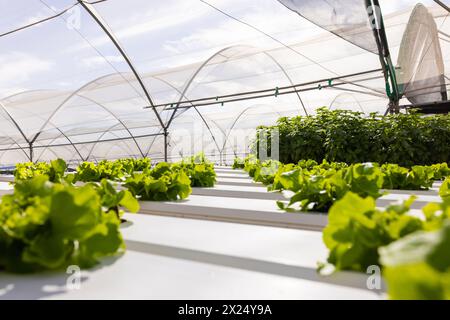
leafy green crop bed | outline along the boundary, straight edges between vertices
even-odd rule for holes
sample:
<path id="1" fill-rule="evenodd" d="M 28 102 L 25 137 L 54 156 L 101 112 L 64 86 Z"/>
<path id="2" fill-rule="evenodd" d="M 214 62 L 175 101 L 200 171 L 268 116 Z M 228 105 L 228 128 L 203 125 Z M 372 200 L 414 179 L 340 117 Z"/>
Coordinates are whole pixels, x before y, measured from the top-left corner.
<path id="1" fill-rule="evenodd" d="M 184 199 L 190 195 L 193 187 L 213 187 L 217 178 L 213 167 L 202 154 L 174 164 L 160 163 L 152 168 L 150 159 L 124 159 L 113 161 L 102 161 L 97 164 L 86 162 L 81 164 L 74 173 L 67 173 L 67 164 L 60 159 L 46 163 L 30 163 L 18 164 L 14 173 L 15 178 L 14 193 L 3 197 L 0 206 L 0 268 L 10 272 L 26 273 L 52 269 L 61 269 L 69 265 L 76 264 L 83 268 L 93 267 L 103 257 L 123 252 L 125 247 L 119 229 L 124 208 L 130 212 L 138 212 L 140 207 L 138 200 L 165 201 Z M 82 187 L 76 187 L 75 182 L 86 182 Z M 118 191 L 117 184 L 121 184 L 125 189 Z"/>
<path id="2" fill-rule="evenodd" d="M 450 175 L 449 169 L 446 163 L 429 166 L 415 166 L 408 168 L 390 164 L 380 165 L 371 163 L 348 165 L 344 163 L 331 163 L 324 161 L 320 164 L 312 160 L 287 165 L 274 161 L 260 162 L 253 157 L 245 159 L 236 159 L 233 167 L 246 170 L 254 180 L 268 185 L 268 190 L 282 190 L 291 192 L 291 200 L 287 203 L 279 202 L 279 207 L 289 212 L 310 211 L 321 211 L 328 212 L 328 224 L 323 233 L 323 240 L 329 251 L 327 263 L 321 264 L 319 270 L 324 274 L 336 271 L 346 270 L 366 273 L 374 267 L 380 268 L 387 283 L 390 297 L 394 299 L 450 299 L 450 256 L 448 251 L 450 244 L 450 177 L 444 181 L 439 191 L 442 203 L 428 203 L 422 210 L 422 215 L 412 214 L 410 208 L 416 199 L 414 196 L 403 203 L 390 206 L 384 209 L 376 209 L 376 200 L 382 193 L 382 188 L 414 190 L 428 189 L 435 180 L 441 180 Z"/>
<path id="3" fill-rule="evenodd" d="M 260 127 L 258 132 L 269 132 L 269 138 L 263 138 L 268 135 L 262 135 L 263 141 L 270 140 L 270 131 L 274 129 L 279 131 L 280 153 L 280 160 L 284 163 L 295 163 L 304 159 L 312 159 L 321 163 L 324 159 L 334 162 L 359 163 L 369 162 L 386 163 L 395 163 L 403 166 L 426 165 L 450 161 L 450 115 L 442 115 L 426 117 L 415 114 L 403 114 L 391 115 L 384 117 L 374 114 L 369 117 L 365 117 L 360 113 L 340 110 L 332 111 L 325 108 L 317 110 L 317 115 L 311 116 L 302 116 L 291 118 L 281 118 L 275 127 Z M 257 135 L 255 143 L 255 152 L 259 152 L 260 135 Z"/>
<path id="4" fill-rule="evenodd" d="M 122 252 L 125 247 L 119 230 L 120 220 L 117 213 L 109 207 L 126 206 L 130 205 L 129 209 L 137 210 L 138 206 L 131 201 L 123 201 L 124 197 L 114 204 L 103 194 L 99 192 L 96 187 L 89 185 L 77 188 L 65 182 L 61 183 L 51 183 L 46 175 L 16 182 L 14 194 L 3 196 L 0 206 L 0 268 L 12 272 L 26 273 L 48 269 L 60 269 L 73 264 L 86 268 L 94 266 L 100 258 Z"/>
<path id="5" fill-rule="evenodd" d="M 313 160 L 301 161 L 297 164 L 284 164 L 280 162 L 271 160 L 262 163 L 252 156 L 245 159 L 235 159 L 234 168 L 243 168 L 256 182 L 260 182 L 268 186 L 268 191 L 282 191 L 291 199 L 287 202 L 277 202 L 280 208 L 289 212 L 303 212 L 308 211 L 327 212 L 335 201 L 343 198 L 346 193 L 352 192 L 362 197 L 370 196 L 376 199 L 383 195 L 383 189 L 412 190 L 426 190 L 432 187 L 434 181 L 442 179 L 450 175 L 450 169 L 446 163 L 429 166 L 415 166 L 407 168 L 392 164 L 379 165 L 375 163 L 367 163 L 348 165 L 344 163 L 334 162 L 330 163 L 325 160 L 320 164 Z"/>
<path id="6" fill-rule="evenodd" d="M 409 214 L 409 206 L 414 201 L 414 197 L 400 205 L 391 206 L 384 210 L 375 209 L 375 201 L 372 197 L 363 198 L 351 192 L 346 194 L 344 198 L 334 204 L 329 213 L 329 223 L 323 233 L 324 242 L 330 251 L 328 261 L 334 270 L 349 270 L 366 273 L 373 266 L 380 267 L 387 283 L 390 297 L 394 299 L 450 299 L 450 257 L 449 253 L 450 239 L 450 199 L 447 195 L 450 179 L 446 181 L 441 189 L 442 203 L 431 203 L 423 208 L 423 215 L 419 217 Z M 329 269 L 326 265 L 322 265 L 322 270 Z"/>

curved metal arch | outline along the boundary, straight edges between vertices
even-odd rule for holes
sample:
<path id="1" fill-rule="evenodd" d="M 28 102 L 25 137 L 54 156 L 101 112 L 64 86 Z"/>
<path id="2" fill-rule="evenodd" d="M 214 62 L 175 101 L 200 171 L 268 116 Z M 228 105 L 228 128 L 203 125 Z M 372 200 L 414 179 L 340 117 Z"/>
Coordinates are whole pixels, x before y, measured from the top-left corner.
<path id="1" fill-rule="evenodd" d="M 30 143 L 29 139 L 27 138 L 22 129 L 9 112 L 2 102 L 0 100 L 0 107 L 6 114 L 13 123 L 16 128 L 28 144 L 29 143 Z"/>
<path id="2" fill-rule="evenodd" d="M 31 141 L 32 142 L 36 141 L 36 140 L 57 113 L 65 106 L 67 102 L 71 100 L 73 97 L 78 96 L 87 100 L 100 107 L 115 118 L 119 123 L 121 123 L 133 139 L 142 155 L 143 155 L 142 151 L 140 147 L 131 132 L 125 124 L 110 110 L 102 104 L 97 102 L 92 99 L 80 94 L 80 91 L 88 87 L 99 80 L 107 78 L 116 74 L 112 73 L 95 79 L 85 84 L 73 92 L 59 104 L 59 105 L 50 115 L 38 131 Z"/>
<path id="3" fill-rule="evenodd" d="M 17 141 L 10 136 L 8 134 L 7 138 L 9 138 L 13 143 L 6 148 L 8 148 L 12 147 L 14 145 L 18 146 L 16 147 L 19 148 L 26 156 L 28 160 L 29 159 L 29 155 L 27 151 L 25 151 L 25 148 L 20 145 Z M 5 150 L 4 152 L 6 152 Z"/>
<path id="4" fill-rule="evenodd" d="M 143 158 L 144 154 L 143 151 L 142 151 L 140 146 L 128 127 L 123 121 L 104 105 L 99 103 L 94 100 L 83 95 L 78 95 L 78 96 L 83 98 L 100 107 L 105 111 L 115 118 L 124 128 L 130 136 L 131 139 L 133 140 L 141 155 Z"/>
<path id="5" fill-rule="evenodd" d="M 193 81 L 196 77 L 209 62 L 217 56 L 226 51 L 232 48 L 244 47 L 253 48 L 253 46 L 241 45 L 234 45 L 222 49 L 218 51 L 212 55 L 200 65 L 198 69 L 194 73 L 188 81 L 187 85 L 186 85 L 174 110 L 171 118 L 168 123 L 167 127 L 169 127 L 178 108 L 181 102 L 187 91 L 190 87 Z M 282 65 L 269 53 L 265 51 L 259 53 L 261 53 L 265 55 L 270 58 L 283 73 L 288 80 L 291 85 L 294 85 L 292 79 Z M 309 115 L 298 91 L 296 94 L 301 104 L 306 115 Z"/>
<path id="6" fill-rule="evenodd" d="M 202 71 L 205 66 L 217 56 L 226 51 L 232 48 L 245 47 L 253 48 L 251 46 L 244 46 L 234 45 L 222 49 L 218 51 L 212 55 L 200 65 L 188 81 L 183 91 L 181 92 L 179 100 L 167 125 L 167 129 L 170 126 L 174 119 L 176 113 L 183 98 L 187 98 L 186 94 L 197 75 Z M 218 150 L 221 154 L 223 151 L 231 131 L 226 135 L 223 130 L 221 131 L 224 133 L 225 141 L 224 146 L 220 148 L 209 126 L 200 111 L 191 103 L 192 106 L 199 115 L 207 127 L 212 136 Z M 291 85 L 294 85 L 292 79 L 282 65 L 269 53 L 265 51 L 260 52 L 265 55 L 272 60 L 275 64 L 282 72 L 288 80 Z M 296 94 L 306 115 L 309 115 L 299 93 L 297 92 Z M 147 154 L 149 153 L 156 139 L 155 137 L 148 150 Z M 242 115 L 241 113 L 238 117 L 238 120 Z M 172 86 L 175 90 L 180 91 Z M 246 109 L 244 113 L 248 110 Z M 234 122 L 233 128 L 235 124 Z"/>
<path id="7" fill-rule="evenodd" d="M 10 139 L 14 141 L 12 144 L 8 145 L 7 149 L 8 149 L 15 145 L 19 148 L 19 150 L 23 152 L 28 160 L 30 160 L 29 158 L 29 154 L 15 141 L 12 139 Z M 12 151 L 10 150 L 6 150 L 2 152 L 0 156 L 0 162 L 3 157 L 4 157 L 6 153 Z"/>
<path id="8" fill-rule="evenodd" d="M 37 138 L 42 132 L 46 126 L 59 111 L 62 107 L 63 108 L 66 103 L 75 96 L 82 90 L 88 87 L 94 83 L 102 79 L 104 79 L 113 75 L 115 74 L 113 73 L 114 74 L 110 74 L 103 76 L 102 76 L 90 81 L 83 85 L 79 88 L 71 93 L 60 103 L 56 109 L 52 111 L 52 112 L 33 138 L 32 141 L 35 141 Z"/>
<path id="9" fill-rule="evenodd" d="M 113 33 L 103 21 L 102 17 L 98 13 L 92 4 L 81 0 L 77 0 L 78 2 L 87 12 L 100 27 L 108 37 L 116 48 L 120 53 L 126 62 L 136 78 L 147 99 L 155 114 L 162 128 L 165 128 L 164 124 L 154 104 L 150 94 L 145 85 L 140 75 L 130 59 L 116 38 Z"/>
<path id="10" fill-rule="evenodd" d="M 293 87 L 294 85 L 294 81 L 293 83 L 292 79 L 282 65 L 269 53 L 265 51 L 263 53 L 271 59 L 280 69 L 288 80 Z M 297 91 L 296 90 L 296 94 L 299 100 L 306 115 L 308 115 L 308 113 L 299 92 Z"/>
<path id="11" fill-rule="evenodd" d="M 37 162 L 39 162 L 44 153 L 47 151 L 51 152 L 56 158 L 57 158 L 61 157 L 51 148 L 45 148 L 41 153 L 36 161 Z M 77 152 L 73 153 L 72 154 L 71 158 L 73 158 L 73 157 L 76 153 Z M 67 147 L 69 146 L 64 146 Z M 71 159 L 70 161 L 72 161 Z"/>
<path id="12" fill-rule="evenodd" d="M 54 128 L 60 132 L 60 135 L 59 135 L 50 141 L 52 142 L 48 143 L 51 145 L 53 142 L 61 137 L 61 135 L 64 136 L 64 137 L 74 149 L 81 159 L 82 161 L 83 159 L 83 157 L 80 152 L 76 146 L 66 134 L 58 127 L 51 123 L 50 123 Z M 46 146 L 39 156 L 36 161 L 39 161 L 42 155 L 46 150 L 52 148 L 49 146 Z"/>
<path id="13" fill-rule="evenodd" d="M 232 45 L 234 46 L 229 46 L 220 50 L 216 52 L 207 59 L 200 65 L 189 79 L 186 84 L 185 88 L 183 90 L 179 100 L 176 106 L 175 107 L 171 117 L 167 125 L 167 128 L 169 128 L 172 121 L 181 103 L 183 98 L 189 89 L 192 83 L 200 72 L 202 71 L 204 67 L 216 57 L 223 53 L 224 52 L 230 49 L 240 47 L 250 47 L 252 46 Z"/>
<path id="14" fill-rule="evenodd" d="M 348 95 L 352 97 L 358 105 L 361 110 L 364 114 L 366 113 L 359 101 L 351 94 L 346 92 L 344 92 L 339 94 L 332 100 L 331 104 L 330 102 L 329 110 L 332 110 L 333 105 L 337 100 L 340 97 L 346 95 Z"/>
<path id="15" fill-rule="evenodd" d="M 118 145 L 112 145 L 105 154 L 105 158 L 107 158 L 109 154 L 114 147 L 118 147 L 124 151 L 126 153 L 130 153 L 131 156 L 132 152 L 128 152 L 132 150 L 127 146 L 129 150 L 125 150 L 127 149 L 125 148 L 120 144 L 116 144 Z"/>
<path id="16" fill-rule="evenodd" d="M 65 105 L 69 100 L 75 96 L 78 96 L 89 101 L 94 104 L 98 106 L 115 118 L 125 129 L 133 140 L 142 156 L 144 155 L 139 145 L 129 129 L 122 120 L 106 107 L 103 104 L 99 103 L 92 99 L 83 95 L 79 94 L 80 91 L 101 79 L 103 79 L 116 74 L 108 74 L 110 75 L 103 76 L 89 82 L 78 89 L 69 95 L 52 113 L 45 121 L 39 130 L 37 134 L 33 137 L 32 142 L 34 143 L 39 136 L 47 125 L 50 124 L 61 132 L 56 125 L 52 124 L 51 120 Z M 4 99 L 10 98 L 20 94 L 15 94 Z M 66 139 L 74 146 L 75 150 L 76 148 L 69 139 Z M 39 89 L 34 91 L 40 91 Z"/>
<path id="17" fill-rule="evenodd" d="M 86 158 L 87 161 L 90 157 L 91 157 L 92 153 L 96 146 L 100 143 L 102 138 L 111 130 L 115 127 L 119 125 L 119 124 L 115 123 L 117 124 L 115 124 L 109 128 L 104 132 L 101 134 L 97 140 L 93 145 Z"/>
<path id="18" fill-rule="evenodd" d="M 218 149 L 219 149 L 219 146 L 215 137 L 209 125 L 206 121 L 203 116 L 195 105 L 191 102 L 191 105 L 200 117 L 203 122 L 207 128 L 212 138 Z M 185 97 L 184 98 L 188 99 L 186 95 L 182 95 L 184 94 L 177 88 L 169 82 L 164 79 L 155 76 L 151 76 L 155 79 L 159 80 L 179 93 L 181 98 Z M 146 153 L 147 157 L 149 153 L 156 139 L 157 138 L 155 138 L 150 145 Z M 183 114 L 185 112 L 188 110 L 186 108 L 184 112 L 183 110 Z M 182 113 L 181 113 L 177 115 L 180 116 Z"/>
<path id="19" fill-rule="evenodd" d="M 39 92 L 45 92 L 50 91 L 54 92 L 61 93 L 61 92 L 54 90 L 41 90 L 37 89 L 39 90 L 32 90 L 16 93 L 6 97 L 1 100 L 7 100 L 17 96 L 23 95 L 28 93 Z M 67 139 L 70 144 L 80 156 L 82 158 L 80 153 L 76 146 L 73 143 L 58 127 L 48 120 L 47 123 L 51 125 L 56 129 Z M 12 117 L 8 112 L 6 107 L 0 102 L 1 106 L 2 105 L 3 109 L 13 121 L 14 121 Z M 24 137 L 28 143 L 30 143 L 30 141 L 25 137 Z M 31 161 L 30 157 L 31 156 L 27 155 L 27 158 Z M 45 121 L 47 121 L 46 120 L 38 115 L 38 117 L 39 117 Z M 31 143 L 32 143 L 36 142 L 33 139 Z M 53 141 L 60 137 L 58 136 L 57 138 L 53 139 Z M 39 156 L 37 161 L 39 161 Z"/>
<path id="20" fill-rule="evenodd" d="M 155 136 L 154 135 L 153 140 L 149 146 L 146 152 L 145 156 L 148 157 L 149 153 L 150 153 L 151 149 L 153 146 L 155 142 L 158 137 L 159 136 Z M 161 133 L 161 129 L 160 132 L 158 133 Z"/>
<path id="21" fill-rule="evenodd" d="M 251 106 L 242 111 L 234 121 L 232 125 L 228 130 L 227 134 L 226 134 L 222 149 L 220 150 L 219 150 L 221 155 L 225 149 L 227 143 L 230 135 L 235 126 L 240 119 L 245 113 L 251 109 L 255 108 L 256 107 L 260 105 L 254 105 L 252 106 Z M 274 106 L 268 105 L 276 113 L 280 118 L 281 114 L 272 107 Z"/>
<path id="22" fill-rule="evenodd" d="M 208 121 L 212 122 L 223 135 L 224 136 L 226 135 L 225 131 L 219 126 L 217 122 L 211 119 L 208 119 Z M 146 156 L 147 154 L 147 157 L 151 150 L 151 148 L 156 140 L 157 137 L 154 137 L 154 139 L 147 151 Z M 208 125 L 206 121 L 207 117 L 202 115 L 199 111 L 197 111 L 199 115 L 202 119 L 206 125 Z M 215 144 L 217 148 L 217 150 L 220 154 L 220 149 L 221 149 L 218 145 L 218 144 L 215 140 Z M 211 136 L 212 136 L 214 140 L 215 138 L 211 131 Z M 195 109 L 197 110 L 196 106 Z M 182 113 L 178 114 L 181 115 Z M 185 110 L 187 110 L 186 108 Z M 184 110 L 183 112 L 185 112 Z"/>
<path id="23" fill-rule="evenodd" d="M 9 112 L 6 107 L 3 103 L 4 102 L 0 101 L 0 105 L 1 109 L 5 112 L 18 130 L 27 143 L 31 146 L 34 141 L 32 143 L 28 138 L 24 133 L 20 126 L 12 116 Z M 36 90 L 30 90 L 16 93 L 3 98 L 0 100 L 7 100 L 17 96 L 29 93 L 37 92 L 41 92 L 54 91 L 56 90 L 46 90 L 38 89 Z M 10 137 L 23 152 L 25 153 L 28 160 L 32 161 L 31 155 L 26 152 L 17 142 Z M 70 140 L 68 140 L 71 144 L 72 144 Z M 76 149 L 75 145 L 73 147 Z"/>

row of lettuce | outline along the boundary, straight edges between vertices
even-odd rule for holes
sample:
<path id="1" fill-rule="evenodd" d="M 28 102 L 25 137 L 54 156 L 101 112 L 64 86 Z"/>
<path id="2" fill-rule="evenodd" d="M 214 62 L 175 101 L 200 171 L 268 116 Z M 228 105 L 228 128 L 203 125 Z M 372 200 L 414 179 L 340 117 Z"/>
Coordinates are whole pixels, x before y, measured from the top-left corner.
<path id="1" fill-rule="evenodd" d="M 213 187 L 217 178 L 213 166 L 201 154 L 174 164 L 158 163 L 153 167 L 149 159 L 128 159 L 113 161 L 102 161 L 97 164 L 91 163 L 83 163 L 72 173 L 67 173 L 67 164 L 60 159 L 47 163 L 27 163 L 17 165 L 15 173 L 14 193 L 2 197 L 0 204 L 0 270 L 18 273 L 36 272 L 45 270 L 62 269 L 70 265 L 77 265 L 83 268 L 93 267 L 104 257 L 111 256 L 124 251 L 125 245 L 119 229 L 124 208 L 129 212 L 139 212 L 139 201 L 160 201 L 185 199 L 192 193 L 192 187 Z"/>
<path id="2" fill-rule="evenodd" d="M 283 191 L 291 197 L 288 203 L 280 201 L 278 206 L 290 212 L 307 211 L 328 212 L 328 224 L 323 233 L 323 240 L 329 251 L 327 263 L 321 264 L 320 269 L 322 273 L 345 270 L 361 272 L 365 273 L 375 267 L 380 268 L 388 286 L 389 296 L 394 299 L 450 299 L 450 178 L 450 169 L 446 163 L 429 166 L 416 166 L 408 168 L 390 164 L 380 165 L 372 163 L 348 165 L 344 163 L 331 163 L 324 161 L 320 164 L 311 160 L 285 165 L 275 161 L 260 162 L 253 157 L 245 159 L 235 159 L 234 169 L 244 169 L 257 181 L 266 184 L 271 191 Z M 444 180 L 439 191 L 442 202 L 427 204 L 419 214 L 410 209 L 416 198 L 413 196 L 402 204 L 391 205 L 385 209 L 377 209 L 375 200 L 384 194 L 383 189 L 425 190 L 431 187 L 436 180 Z"/>
<path id="3" fill-rule="evenodd" d="M 350 165 L 345 163 L 335 162 L 330 163 L 325 160 L 319 164 L 313 160 L 303 160 L 296 164 L 283 164 L 279 161 L 271 160 L 261 162 L 254 155 L 244 159 L 236 158 L 233 167 L 243 169 L 256 181 L 267 185 L 269 191 L 282 192 L 290 199 L 287 203 L 283 201 L 278 201 L 279 208 L 292 212 L 303 212 L 307 211 L 328 212 L 332 204 L 343 197 L 348 192 L 352 192 L 362 197 L 370 196 L 376 199 L 385 194 L 387 190 L 426 190 L 432 187 L 435 181 L 444 179 L 450 175 L 450 169 L 446 163 L 427 166 L 415 166 L 408 168 L 393 164 L 362 163 Z"/>

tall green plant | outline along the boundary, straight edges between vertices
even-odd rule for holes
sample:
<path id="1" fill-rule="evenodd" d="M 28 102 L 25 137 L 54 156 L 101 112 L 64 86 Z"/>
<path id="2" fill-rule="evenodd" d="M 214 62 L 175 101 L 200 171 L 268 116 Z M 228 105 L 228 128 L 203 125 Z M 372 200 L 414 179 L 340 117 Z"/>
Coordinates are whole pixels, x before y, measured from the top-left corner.
<path id="1" fill-rule="evenodd" d="M 428 117 L 424 117 L 416 113 L 389 115 L 385 117 L 374 114 L 366 117 L 361 113 L 343 110 L 337 110 L 331 111 L 325 108 L 317 109 L 317 115 L 301 116 L 290 118 L 280 118 L 276 126 L 272 127 L 259 127 L 258 132 L 269 132 L 277 128 L 280 136 L 280 161 L 284 163 L 296 163 L 301 160 L 309 159 L 321 162 L 325 159 L 329 161 L 345 162 L 350 164 L 364 162 L 393 163 L 409 167 L 416 165 L 430 165 L 450 161 L 450 115 L 439 115 Z M 254 145 L 259 146 L 259 133 L 256 137 Z M 253 151 L 258 155 L 258 147 Z M 270 143 L 267 147 L 270 154 Z"/>

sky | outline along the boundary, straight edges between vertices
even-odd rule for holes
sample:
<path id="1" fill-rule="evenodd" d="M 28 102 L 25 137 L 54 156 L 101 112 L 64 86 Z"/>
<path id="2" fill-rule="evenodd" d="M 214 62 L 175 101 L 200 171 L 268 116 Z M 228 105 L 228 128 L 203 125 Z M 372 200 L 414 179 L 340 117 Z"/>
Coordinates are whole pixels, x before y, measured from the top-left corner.
<path id="1" fill-rule="evenodd" d="M 277 47 L 281 45 L 246 26 L 227 17 L 198 0 L 167 0 L 163 1 L 151 0 L 109 0 L 94 6 L 122 44 L 140 72 L 163 72 L 167 69 L 187 65 L 204 60 L 219 49 L 236 44 L 243 44 L 263 48 Z M 65 89 L 72 90 L 97 77 L 117 71 L 128 71 L 127 65 L 99 28 L 86 13 L 75 8 L 63 16 L 31 28 L 0 38 L 0 97 L 26 90 L 45 89 Z M 288 10 L 275 0 L 208 0 L 211 4 L 249 24 L 253 25 L 283 42 L 291 44 L 317 36 L 323 31 Z M 53 14 L 73 4 L 71 0 L 0 0 L 2 16 L 0 20 L 0 33 L 2 33 Z M 381 5 L 385 15 L 416 2 L 409 0 L 382 0 Z M 80 24 L 73 28 L 68 22 L 75 21 Z"/>
<path id="2" fill-rule="evenodd" d="M 145 75 L 146 85 L 156 103 L 177 101 L 190 78 L 195 74 L 195 78 L 186 95 L 190 99 L 215 96 L 253 90 L 272 88 L 380 68 L 379 57 L 326 32 L 274 0 L 107 0 L 94 5 L 95 10 L 120 43 L 141 75 Z M 160 129 L 151 111 L 142 108 L 146 102 L 135 81 L 130 84 L 119 73 L 130 73 L 130 68 L 103 31 L 85 11 L 74 5 L 76 0 L 0 0 L 0 100 L 19 123 L 28 137 L 33 137 L 69 93 L 89 84 L 83 93 L 95 102 L 76 97 L 65 104 L 64 112 L 57 113 L 50 119 L 66 132 L 96 129 L 96 133 L 82 137 L 73 135 L 71 139 L 95 139 L 106 129 L 118 123 L 116 117 L 97 107 L 101 102 L 133 128 L 133 134 L 146 134 Z M 225 131 L 239 117 L 239 127 L 253 128 L 260 123 L 270 124 L 281 115 L 295 115 L 302 113 L 296 94 L 225 105 L 221 110 L 219 106 L 202 110 L 203 116 Z M 386 98 L 329 89 L 301 93 L 302 100 L 311 113 L 319 106 L 354 108 L 358 111 L 363 104 L 366 112 L 385 111 Z M 395 63 L 405 27 L 412 9 L 418 0 L 379 0 L 388 29 L 388 39 L 391 46 Z M 16 135 L 20 139 L 18 132 L 1 109 L 0 138 Z M 56 18 L 12 34 L 5 34 L 10 31 L 71 8 Z M 384 91 L 384 80 L 367 81 L 372 88 Z M 197 123 L 187 116 L 176 120 L 180 127 Z M 291 0 L 312 3 L 311 13 L 319 9 L 318 0 Z M 442 42 L 444 53 L 450 52 L 450 41 Z M 240 117 L 243 113 L 262 115 L 254 118 Z M 450 21 L 444 19 L 446 32 L 450 34 Z M 206 61 L 210 61 L 199 73 L 195 71 Z M 98 91 L 86 92 L 92 87 L 101 87 Z M 425 5 L 433 4 L 432 0 L 422 0 Z M 128 135 L 119 124 L 120 134 Z M 346 88 L 365 90 L 351 85 Z M 450 58 L 446 53 L 444 60 L 449 62 Z M 53 95 L 57 91 L 66 95 Z M 136 90 L 142 98 L 136 98 Z M 325 0 L 336 3 L 340 0 Z"/>

